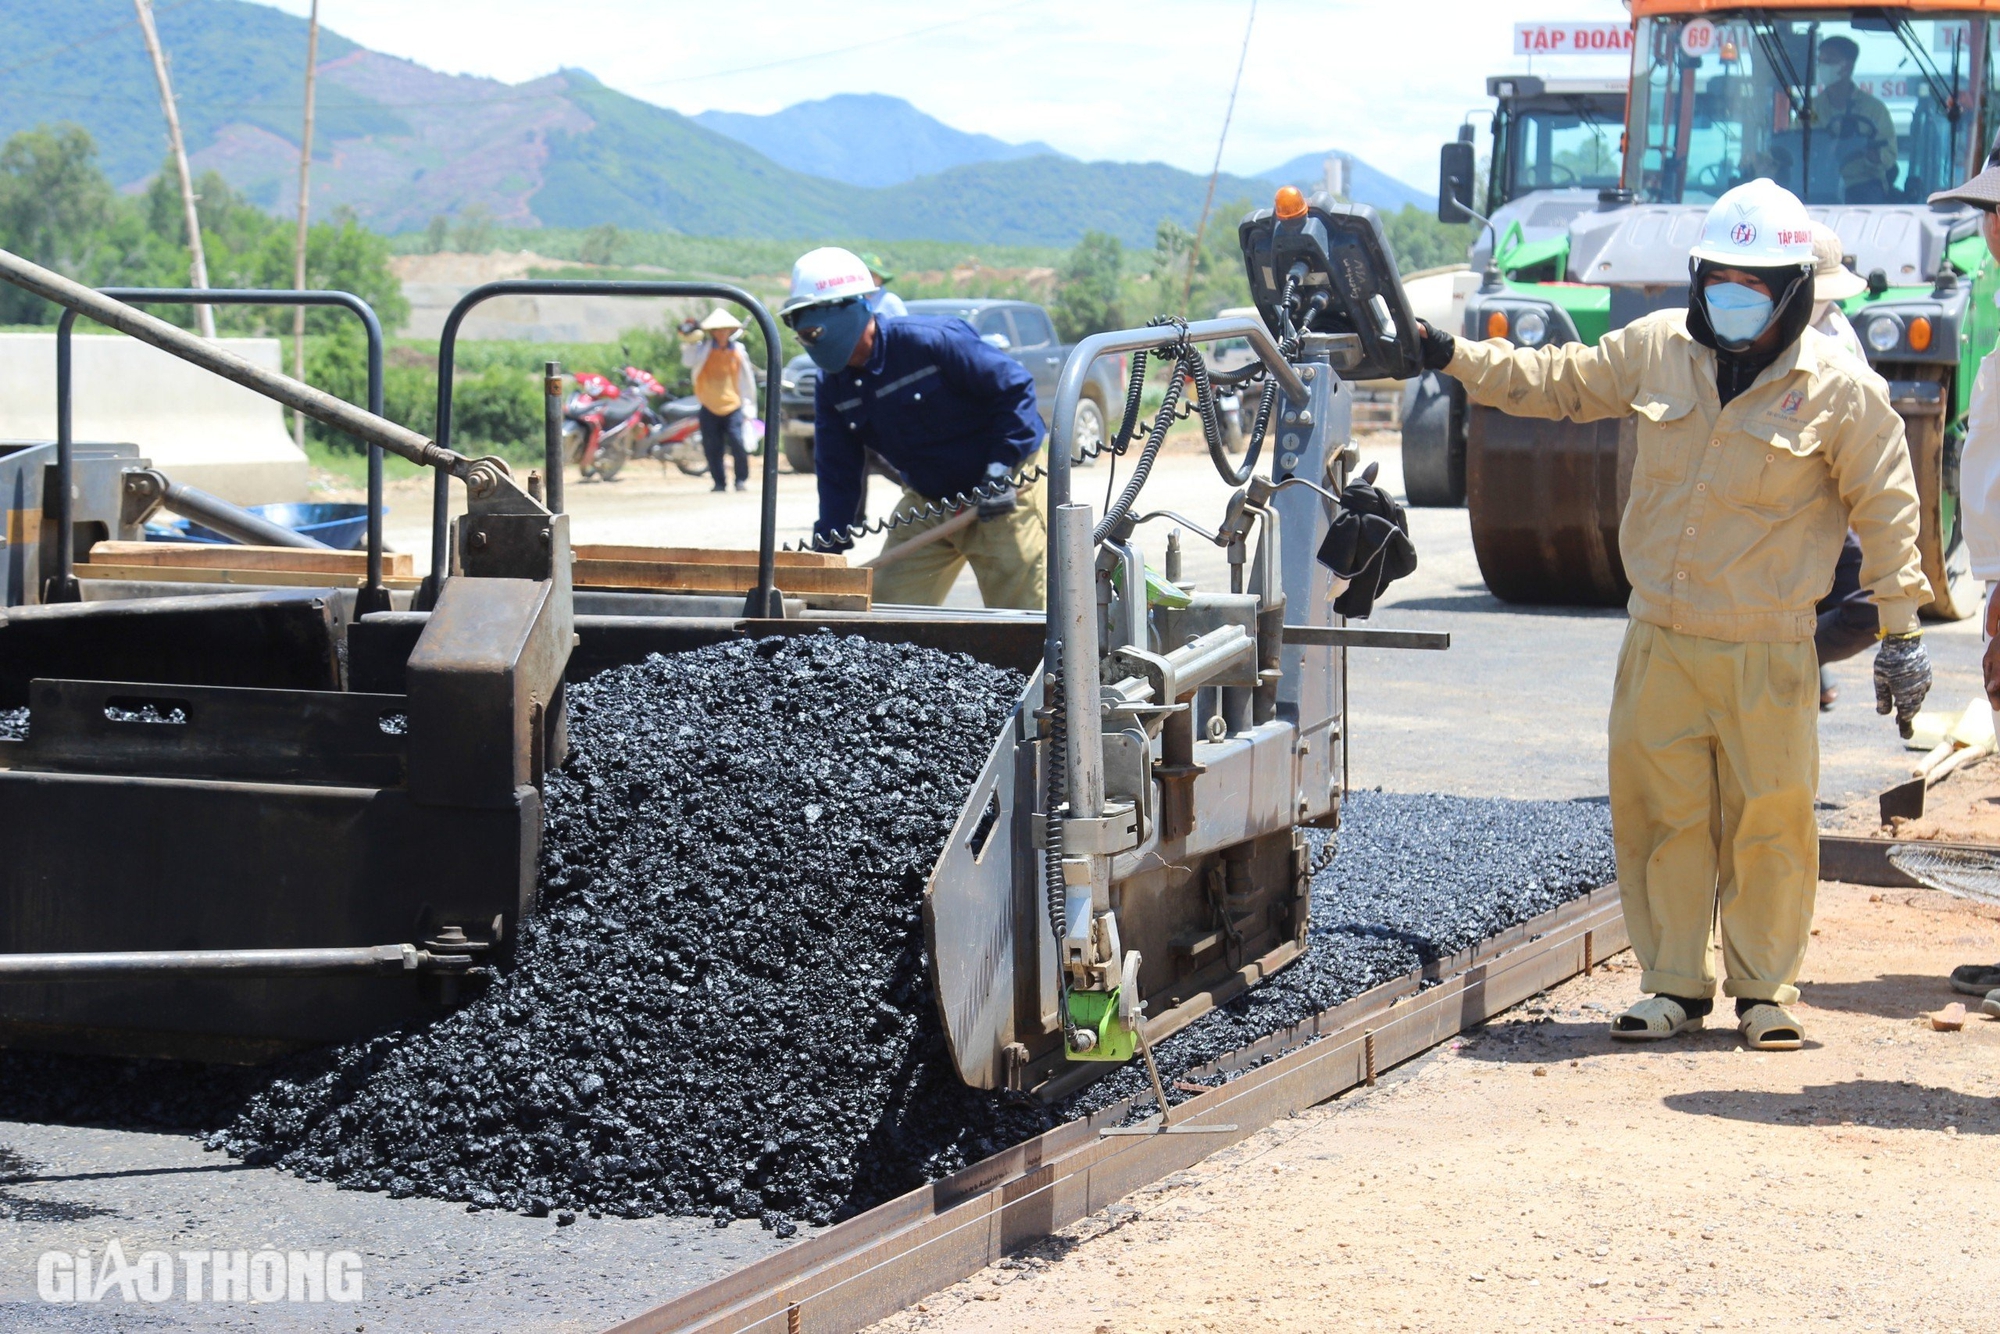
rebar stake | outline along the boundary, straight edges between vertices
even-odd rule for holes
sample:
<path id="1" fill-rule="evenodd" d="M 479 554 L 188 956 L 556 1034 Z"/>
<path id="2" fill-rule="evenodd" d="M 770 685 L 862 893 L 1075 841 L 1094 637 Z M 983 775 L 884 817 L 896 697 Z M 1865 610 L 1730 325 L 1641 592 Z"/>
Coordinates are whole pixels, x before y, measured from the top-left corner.
<path id="1" fill-rule="evenodd" d="M 801 1308 L 797 1302 L 788 1303 L 786 1314 L 786 1324 L 787 1334 L 802 1334 L 802 1319 Z"/>
<path id="2" fill-rule="evenodd" d="M 1593 971 L 1595 965 L 1594 944 L 1594 931 L 1585 931 L 1583 938 L 1583 947 L 1584 953 L 1583 972 L 1585 976 L 1589 976 Z"/>
<path id="3" fill-rule="evenodd" d="M 1366 1086 L 1373 1087 L 1377 1082 L 1376 1047 L 1374 1030 L 1366 1030 L 1364 1034 L 1365 1082 Z"/>

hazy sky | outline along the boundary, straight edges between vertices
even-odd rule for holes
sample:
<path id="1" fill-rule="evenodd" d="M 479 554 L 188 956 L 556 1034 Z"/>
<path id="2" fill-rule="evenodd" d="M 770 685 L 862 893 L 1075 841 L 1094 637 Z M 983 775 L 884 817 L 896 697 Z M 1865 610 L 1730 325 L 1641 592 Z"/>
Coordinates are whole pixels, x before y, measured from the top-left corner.
<path id="1" fill-rule="evenodd" d="M 520 82 L 565 66 L 581 67 L 621 91 L 688 113 L 714 108 L 760 113 L 839 92 L 880 92 L 902 97 L 952 126 L 1014 140 L 1038 139 L 1085 159 L 1158 160 L 1205 173 L 1212 163 L 1250 0 L 963 0 L 951 7 L 900 0 L 599 0 L 579 9 L 519 0 L 321 0 L 321 23 L 365 45 L 443 70 Z M 1515 20 L 1626 17 L 1619 0 L 1259 0 L 1242 85 L 1223 158 L 1224 170 L 1258 172 L 1305 152 L 1342 148 L 1414 184 L 1434 181 L 1437 148 L 1468 110 L 1485 106 L 1484 76 L 1527 67 L 1510 55 Z M 1580 58 L 1543 72 L 1619 76 L 1625 63 L 1618 58 Z M 309 0 L 264 0 L 303 15 Z"/>

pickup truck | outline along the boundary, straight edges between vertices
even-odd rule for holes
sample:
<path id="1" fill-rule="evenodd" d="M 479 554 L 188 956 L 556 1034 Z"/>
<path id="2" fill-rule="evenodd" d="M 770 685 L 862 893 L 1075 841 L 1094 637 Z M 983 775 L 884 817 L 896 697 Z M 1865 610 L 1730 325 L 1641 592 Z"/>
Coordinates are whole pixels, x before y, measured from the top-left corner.
<path id="1" fill-rule="evenodd" d="M 910 315 L 954 316 L 965 320 L 990 344 L 1014 357 L 1035 376 L 1038 407 L 1047 424 L 1061 370 L 1071 348 L 1057 342 L 1051 319 L 1042 307 L 1029 302 L 988 298 L 920 299 L 906 302 Z M 803 354 L 785 365 L 781 384 L 782 444 L 785 459 L 796 472 L 813 472 L 814 393 L 819 369 Z M 1091 367 L 1074 417 L 1072 439 L 1077 452 L 1103 444 L 1107 434 L 1106 422 L 1122 407 L 1127 363 L 1123 356 L 1101 358 Z"/>

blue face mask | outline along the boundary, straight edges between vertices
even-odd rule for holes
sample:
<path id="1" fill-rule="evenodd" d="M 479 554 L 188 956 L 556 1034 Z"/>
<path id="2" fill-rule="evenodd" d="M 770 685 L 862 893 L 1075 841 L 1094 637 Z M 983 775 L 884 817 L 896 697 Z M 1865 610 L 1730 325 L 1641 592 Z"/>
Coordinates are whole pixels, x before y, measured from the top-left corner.
<path id="1" fill-rule="evenodd" d="M 873 314 L 866 303 L 858 298 L 832 305 L 808 308 L 793 318 L 792 325 L 811 360 L 824 372 L 836 372 L 847 365 Z"/>
<path id="2" fill-rule="evenodd" d="M 1761 335 L 1770 322 L 1774 309 L 1772 298 L 1742 284 L 1730 282 L 1707 286 L 1703 293 L 1712 330 L 1719 341 L 1738 346 L 1748 345 Z"/>

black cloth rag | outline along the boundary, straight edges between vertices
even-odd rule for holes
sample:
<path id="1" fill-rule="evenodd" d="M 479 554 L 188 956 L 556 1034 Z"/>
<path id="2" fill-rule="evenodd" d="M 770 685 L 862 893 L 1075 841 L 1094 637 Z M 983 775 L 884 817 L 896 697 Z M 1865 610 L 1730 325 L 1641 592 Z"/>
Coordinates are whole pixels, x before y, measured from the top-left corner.
<path id="1" fill-rule="evenodd" d="M 1357 479 L 1340 492 L 1340 503 L 1327 535 L 1317 553 L 1317 560 L 1336 575 L 1349 580 L 1349 586 L 1335 599 L 1334 610 L 1345 618 L 1366 618 L 1371 614 L 1375 600 L 1390 583 L 1411 574 L 1417 567 L 1417 556 L 1408 532 L 1408 521 L 1403 507 L 1381 487 Z"/>

